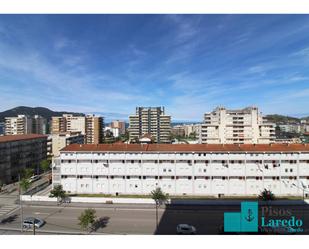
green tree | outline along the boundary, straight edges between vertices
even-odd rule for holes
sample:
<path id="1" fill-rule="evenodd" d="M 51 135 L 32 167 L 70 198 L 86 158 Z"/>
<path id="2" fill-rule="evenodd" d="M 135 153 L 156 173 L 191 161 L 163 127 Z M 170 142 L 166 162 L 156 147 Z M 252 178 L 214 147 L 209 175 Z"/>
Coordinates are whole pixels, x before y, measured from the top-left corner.
<path id="1" fill-rule="evenodd" d="M 30 179 L 24 178 L 20 181 L 20 186 L 21 190 L 23 190 L 25 192 L 30 188 L 31 184 L 29 180 Z"/>
<path id="2" fill-rule="evenodd" d="M 156 229 L 158 229 L 158 210 L 159 206 L 163 204 L 167 201 L 168 197 L 168 195 L 164 193 L 161 189 L 161 188 L 157 187 L 159 188 L 157 188 L 151 192 L 152 199 L 155 201 L 156 213 Z"/>
<path id="3" fill-rule="evenodd" d="M 34 169 L 32 168 L 23 168 L 20 173 L 21 177 L 24 178 L 31 178 L 29 177 L 33 176 L 34 172 Z"/>
<path id="4" fill-rule="evenodd" d="M 47 172 L 50 168 L 50 161 L 48 160 L 42 160 L 40 163 L 40 168 L 43 172 Z"/>
<path id="5" fill-rule="evenodd" d="M 85 210 L 81 213 L 81 214 L 78 219 L 80 220 L 79 224 L 82 230 L 86 230 L 90 229 L 94 222 L 95 222 L 96 216 L 96 210 L 89 208 Z"/>
<path id="6" fill-rule="evenodd" d="M 59 201 L 64 199 L 66 195 L 65 191 L 63 189 L 62 185 L 57 185 L 51 190 L 50 195 L 50 197 L 56 197 L 57 199 L 57 203 L 59 203 Z"/>
<path id="7" fill-rule="evenodd" d="M 270 201 L 275 200 L 275 196 L 272 192 L 271 190 L 264 189 L 259 196 L 259 199 L 265 201 Z"/>

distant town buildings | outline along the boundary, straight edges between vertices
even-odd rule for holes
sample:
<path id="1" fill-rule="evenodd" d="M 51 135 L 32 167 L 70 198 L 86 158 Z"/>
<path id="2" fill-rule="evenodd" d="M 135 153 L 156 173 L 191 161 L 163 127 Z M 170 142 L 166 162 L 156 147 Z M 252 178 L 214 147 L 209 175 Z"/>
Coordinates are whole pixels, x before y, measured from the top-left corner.
<path id="1" fill-rule="evenodd" d="M 24 135 L 14 135 L 0 136 L 0 180 L 5 183 L 9 183 L 18 179 L 18 175 L 22 169 L 28 167 L 39 166 L 42 160 L 46 159 L 47 155 L 47 136 L 34 134 L 28 134 Z"/>
<path id="2" fill-rule="evenodd" d="M 53 134 L 74 133 L 78 132 L 85 136 L 85 143 L 92 144 L 103 143 L 104 137 L 104 121 L 103 117 L 97 117 L 93 115 L 79 116 L 74 116 L 70 114 L 65 114 L 61 117 L 52 117 L 52 122 L 51 133 Z"/>
<path id="3" fill-rule="evenodd" d="M 177 126 L 173 126 L 171 130 L 171 132 L 174 136 L 179 137 L 185 137 L 185 129 L 183 125 L 175 125 Z"/>
<path id="4" fill-rule="evenodd" d="M 31 134 L 32 132 L 32 119 L 29 117 L 25 115 L 19 115 L 16 117 L 6 117 L 5 120 L 5 135 L 16 135 Z"/>
<path id="5" fill-rule="evenodd" d="M 19 115 L 16 117 L 6 117 L 5 120 L 5 135 L 13 135 L 34 134 L 45 134 L 47 133 L 46 128 L 47 130 L 47 123 L 46 119 L 38 115 L 34 115 L 33 117 L 30 117 L 26 115 Z"/>
<path id="6" fill-rule="evenodd" d="M 152 137 L 155 143 L 171 143 L 171 116 L 165 115 L 164 107 L 136 107 L 136 114 L 129 117 L 129 135 L 130 141 L 138 140 L 143 136 L 147 134 Z"/>
<path id="7" fill-rule="evenodd" d="M 172 127 L 172 134 L 176 136 L 184 137 L 188 138 L 189 137 L 193 139 L 198 139 L 199 137 L 201 126 L 201 124 L 184 124 L 182 125 L 177 125 Z"/>
<path id="8" fill-rule="evenodd" d="M 111 128 L 114 129 L 118 129 L 118 134 L 119 132 L 118 136 L 120 135 L 124 135 L 126 130 L 125 126 L 125 122 L 123 121 L 115 120 L 117 121 L 112 121 L 111 124 Z"/>
<path id="9" fill-rule="evenodd" d="M 274 141 L 275 137 L 275 124 L 266 122 L 268 121 L 266 120 L 259 111 L 257 107 L 249 107 L 237 110 L 228 110 L 223 107 L 217 107 L 215 110 L 204 115 L 204 122 L 201 126 L 200 143 L 207 144 L 268 144 Z"/>

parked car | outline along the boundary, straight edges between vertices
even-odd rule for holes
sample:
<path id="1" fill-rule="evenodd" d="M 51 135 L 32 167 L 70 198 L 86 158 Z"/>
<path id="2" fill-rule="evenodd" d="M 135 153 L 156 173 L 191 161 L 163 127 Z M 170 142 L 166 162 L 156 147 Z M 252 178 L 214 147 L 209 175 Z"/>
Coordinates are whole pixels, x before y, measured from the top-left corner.
<path id="1" fill-rule="evenodd" d="M 28 217 L 24 219 L 23 223 L 23 227 L 26 228 L 32 228 L 34 223 L 36 228 L 38 228 L 42 227 L 45 223 L 45 221 L 39 218 L 29 217 Z"/>
<path id="2" fill-rule="evenodd" d="M 187 224 L 178 224 L 176 230 L 177 230 L 177 234 L 196 234 L 196 228 L 194 226 Z"/>
<path id="3" fill-rule="evenodd" d="M 34 175 L 30 177 L 29 182 L 31 183 L 40 179 L 40 176 L 38 175 Z"/>

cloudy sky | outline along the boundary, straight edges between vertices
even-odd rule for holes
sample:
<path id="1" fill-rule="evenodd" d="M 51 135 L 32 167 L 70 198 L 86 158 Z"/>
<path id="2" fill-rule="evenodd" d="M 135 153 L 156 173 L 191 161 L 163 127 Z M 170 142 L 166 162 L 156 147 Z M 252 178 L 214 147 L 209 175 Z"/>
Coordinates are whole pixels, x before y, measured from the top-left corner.
<path id="1" fill-rule="evenodd" d="M 54 110 L 72 111 L 90 113 L 102 113 L 111 118 L 126 118 L 129 114 L 133 114 L 136 106 L 165 106 L 167 114 L 172 115 L 173 120 L 202 120 L 203 113 L 210 111 L 220 104 L 229 108 L 239 108 L 256 104 L 264 114 L 274 113 L 299 116 L 309 115 L 309 15 L 0 15 L 0 112 L 20 105 L 29 106 L 43 106 Z"/>

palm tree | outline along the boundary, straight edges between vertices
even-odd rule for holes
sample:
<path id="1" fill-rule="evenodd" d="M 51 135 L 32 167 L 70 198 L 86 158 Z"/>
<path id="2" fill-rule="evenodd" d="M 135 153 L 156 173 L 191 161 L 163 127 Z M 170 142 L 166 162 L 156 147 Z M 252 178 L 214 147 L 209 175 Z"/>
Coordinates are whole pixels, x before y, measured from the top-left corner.
<path id="1" fill-rule="evenodd" d="M 157 187 L 156 189 L 151 192 L 152 198 L 155 202 L 156 212 L 156 231 L 158 228 L 158 210 L 159 206 L 163 204 L 167 201 L 168 197 L 168 195 L 164 193 L 161 189 L 162 188 Z"/>
<path id="2" fill-rule="evenodd" d="M 96 210 L 89 208 L 85 210 L 81 214 L 78 219 L 80 220 L 79 225 L 80 225 L 82 230 L 88 230 L 92 226 L 95 221 L 96 217 Z"/>
<path id="3" fill-rule="evenodd" d="M 50 197 L 57 197 L 57 202 L 59 205 L 59 200 L 61 200 L 65 198 L 66 194 L 62 187 L 62 185 L 56 185 L 51 191 L 50 193 Z"/>

